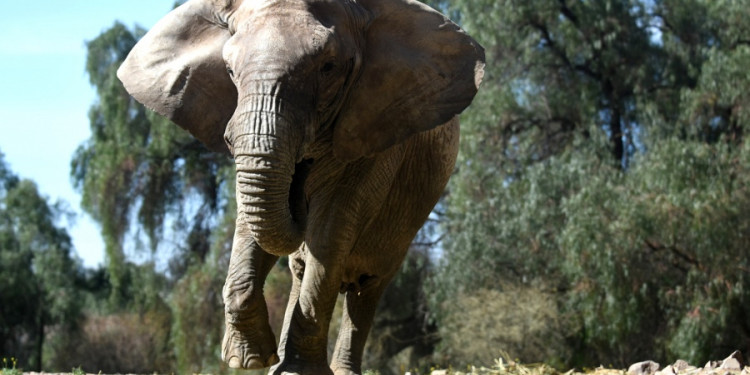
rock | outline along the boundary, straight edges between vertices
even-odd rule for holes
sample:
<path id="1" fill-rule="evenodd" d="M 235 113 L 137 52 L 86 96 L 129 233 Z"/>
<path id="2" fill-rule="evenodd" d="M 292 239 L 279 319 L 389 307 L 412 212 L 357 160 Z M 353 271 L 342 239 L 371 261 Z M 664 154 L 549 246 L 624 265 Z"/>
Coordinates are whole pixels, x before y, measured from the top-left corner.
<path id="1" fill-rule="evenodd" d="M 740 365 L 739 361 L 733 358 L 731 358 L 723 361 L 722 363 L 719 367 L 719 369 L 726 370 L 741 370 L 742 368 Z"/>
<path id="2" fill-rule="evenodd" d="M 720 364 L 720 362 L 716 361 L 708 361 L 704 367 L 705 372 L 706 371 L 710 371 L 716 369 Z"/>
<path id="3" fill-rule="evenodd" d="M 633 364 L 628 368 L 627 375 L 651 375 L 655 373 L 659 370 L 660 365 L 658 363 L 648 360 L 650 361 L 645 361 Z"/>
<path id="4" fill-rule="evenodd" d="M 688 370 L 691 367 L 687 361 L 680 359 L 679 359 L 671 366 L 678 372 L 680 372 Z"/>
<path id="5" fill-rule="evenodd" d="M 657 372 L 656 374 L 659 375 L 676 375 L 677 373 L 676 369 L 671 365 L 669 365 L 662 369 L 662 370 Z"/>
<path id="6" fill-rule="evenodd" d="M 725 370 L 742 370 L 743 364 L 743 360 L 742 355 L 740 351 L 734 351 L 730 356 L 723 360 L 719 368 Z"/>

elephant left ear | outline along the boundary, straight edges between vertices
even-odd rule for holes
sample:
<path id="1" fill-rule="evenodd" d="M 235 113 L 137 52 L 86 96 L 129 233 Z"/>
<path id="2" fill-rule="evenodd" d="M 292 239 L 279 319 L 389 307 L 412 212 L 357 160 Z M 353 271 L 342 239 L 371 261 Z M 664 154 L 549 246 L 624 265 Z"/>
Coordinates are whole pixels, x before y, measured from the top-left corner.
<path id="1" fill-rule="evenodd" d="M 334 153 L 341 160 L 348 161 L 384 150 L 418 132 L 429 130 L 447 122 L 468 107 L 477 92 L 484 73 L 484 49 L 455 24 L 433 9 L 415 0 L 358 0 L 358 4 L 370 12 L 372 18 L 366 30 L 366 41 L 360 77 L 351 90 L 349 100 L 341 111 L 334 133 Z"/>

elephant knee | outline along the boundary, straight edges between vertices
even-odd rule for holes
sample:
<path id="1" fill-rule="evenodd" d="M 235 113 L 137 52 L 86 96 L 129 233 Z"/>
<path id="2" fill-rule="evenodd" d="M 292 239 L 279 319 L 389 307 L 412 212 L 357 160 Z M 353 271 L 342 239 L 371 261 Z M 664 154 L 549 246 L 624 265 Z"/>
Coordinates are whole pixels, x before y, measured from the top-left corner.
<path id="1" fill-rule="evenodd" d="M 223 298 L 225 307 L 225 311 L 229 320 L 238 319 L 242 316 L 254 310 L 264 304 L 262 292 L 262 288 L 255 286 L 253 282 L 233 283 L 227 282 L 224 287 L 223 292 Z"/>

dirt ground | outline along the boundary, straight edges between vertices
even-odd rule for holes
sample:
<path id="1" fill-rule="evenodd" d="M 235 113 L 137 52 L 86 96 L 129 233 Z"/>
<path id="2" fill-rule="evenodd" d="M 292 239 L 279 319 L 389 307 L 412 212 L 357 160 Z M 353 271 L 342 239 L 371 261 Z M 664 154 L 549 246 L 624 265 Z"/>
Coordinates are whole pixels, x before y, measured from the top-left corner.
<path id="1" fill-rule="evenodd" d="M 652 361 L 646 361 L 633 364 L 627 369 L 610 369 L 601 367 L 585 371 L 570 370 L 562 373 L 546 365 L 525 365 L 501 359 L 496 360 L 492 368 L 467 366 L 464 370 L 448 369 L 435 369 L 428 373 L 421 374 L 408 372 L 403 375 L 750 375 L 750 366 L 746 366 L 742 354 L 738 351 L 723 360 L 717 361 L 711 361 L 700 367 L 692 365 L 682 360 L 678 360 L 674 363 L 663 367 L 659 364 Z M 69 375 L 72 373 L 49 373 L 25 372 L 24 375 Z M 376 373 L 367 372 L 364 374 L 377 375 Z M 88 375 L 105 375 L 101 374 L 86 374 Z M 121 375 L 136 375 L 134 374 L 117 374 Z"/>

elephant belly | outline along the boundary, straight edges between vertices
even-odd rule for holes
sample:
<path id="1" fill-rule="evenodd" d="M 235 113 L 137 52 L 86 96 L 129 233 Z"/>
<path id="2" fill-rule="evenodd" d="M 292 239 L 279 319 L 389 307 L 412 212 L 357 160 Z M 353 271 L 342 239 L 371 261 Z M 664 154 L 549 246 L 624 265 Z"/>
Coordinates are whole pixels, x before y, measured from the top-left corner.
<path id="1" fill-rule="evenodd" d="M 369 223 L 361 232 L 347 260 L 342 280 L 343 284 L 361 285 L 365 287 L 375 281 L 388 282 L 399 268 L 412 241 L 439 199 L 454 169 L 458 150 L 459 130 L 458 120 L 455 118 L 449 122 L 432 130 L 415 135 L 406 142 L 404 160 L 396 175 L 395 179 L 378 212 L 374 213 L 372 218 L 365 218 Z"/>

